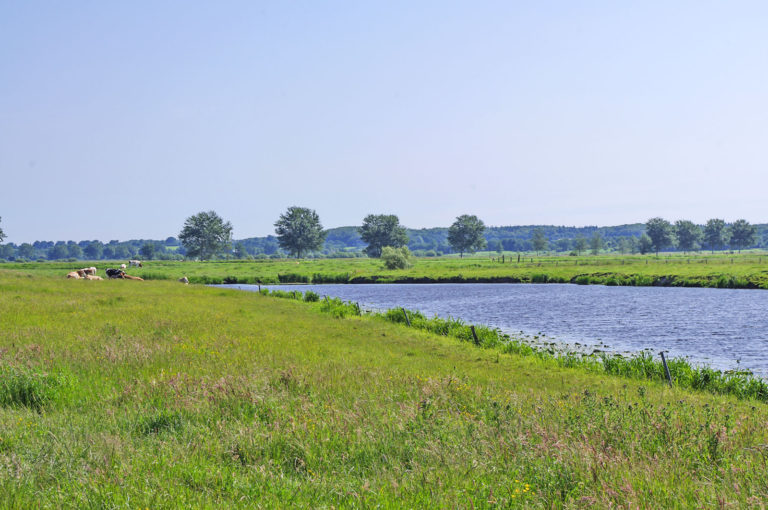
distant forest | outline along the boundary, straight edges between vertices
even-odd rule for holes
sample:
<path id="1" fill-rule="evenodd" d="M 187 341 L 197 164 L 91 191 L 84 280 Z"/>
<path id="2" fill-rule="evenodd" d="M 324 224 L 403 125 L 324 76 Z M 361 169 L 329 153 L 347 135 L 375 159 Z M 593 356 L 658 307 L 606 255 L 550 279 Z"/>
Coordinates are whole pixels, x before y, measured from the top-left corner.
<path id="1" fill-rule="evenodd" d="M 534 252 L 534 231 L 540 231 L 546 240 L 546 247 L 543 251 L 550 253 L 567 254 L 577 249 L 579 238 L 588 241 L 598 233 L 601 239 L 600 252 L 635 253 L 639 251 L 638 240 L 645 231 L 645 223 L 604 227 L 528 226 L 488 227 L 485 232 L 488 251 Z M 38 241 L 18 245 L 11 243 L 0 245 L 0 260 L 11 261 L 59 260 L 75 259 L 79 260 L 162 259 L 175 260 L 184 258 L 185 250 L 174 236 L 163 240 L 140 240 L 102 242 L 97 240 L 73 241 Z M 323 250 L 307 255 L 311 257 L 364 257 L 365 244 L 360 238 L 357 227 L 329 228 Z M 448 242 L 448 228 L 430 228 L 426 229 L 408 229 L 409 242 L 408 247 L 417 256 L 438 256 L 454 252 Z M 279 248 L 277 237 L 271 236 L 248 238 L 233 241 L 229 258 L 282 258 L 287 255 Z M 745 248 L 768 248 L 768 224 L 755 224 L 755 243 Z"/>

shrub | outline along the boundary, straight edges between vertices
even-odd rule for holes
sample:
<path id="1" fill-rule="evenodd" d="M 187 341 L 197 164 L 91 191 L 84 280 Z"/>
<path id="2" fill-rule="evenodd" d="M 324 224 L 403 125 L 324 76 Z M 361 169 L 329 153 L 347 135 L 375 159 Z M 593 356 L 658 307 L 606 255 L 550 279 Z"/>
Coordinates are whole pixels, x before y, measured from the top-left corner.
<path id="1" fill-rule="evenodd" d="M 411 254 L 409 250 L 406 246 L 399 248 L 395 248 L 387 246 L 382 248 L 381 258 L 384 262 L 385 267 L 390 270 L 399 269 L 406 269 L 412 266 L 411 261 L 410 263 Z"/>
<path id="2" fill-rule="evenodd" d="M 284 274 L 278 274 L 278 279 L 280 283 L 309 283 L 311 278 L 307 275 L 304 275 L 296 273 L 288 273 Z"/>
<path id="3" fill-rule="evenodd" d="M 318 302 L 320 298 L 320 296 L 316 293 L 312 291 L 306 291 L 304 295 L 304 301 L 307 302 Z"/>

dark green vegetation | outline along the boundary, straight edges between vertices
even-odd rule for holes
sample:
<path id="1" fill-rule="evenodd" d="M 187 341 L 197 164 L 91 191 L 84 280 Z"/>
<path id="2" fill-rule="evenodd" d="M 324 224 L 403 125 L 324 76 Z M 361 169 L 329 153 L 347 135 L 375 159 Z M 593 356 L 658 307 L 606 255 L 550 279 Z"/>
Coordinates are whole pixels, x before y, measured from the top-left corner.
<path id="1" fill-rule="evenodd" d="M 179 235 L 179 239 L 186 251 L 186 255 L 191 258 L 196 258 L 200 260 L 208 260 L 229 249 L 231 244 L 232 226 L 230 222 L 226 222 L 212 210 L 207 212 L 201 212 L 186 219 L 185 223 Z M 154 252 L 154 248 L 150 250 L 146 247 L 151 245 L 144 245 L 140 251 L 147 255 Z"/>
<path id="2" fill-rule="evenodd" d="M 556 508 L 585 506 L 659 508 L 758 507 L 767 497 L 768 407 L 760 402 L 666 387 L 658 382 L 594 374 L 586 367 L 568 368 L 547 357 L 489 348 L 378 318 L 359 317 L 355 306 L 303 297 L 309 304 L 248 293 L 159 281 L 69 281 L 0 270 L 0 366 L 13 382 L 0 391 L 0 498 L 6 507 L 328 507 L 517 507 Z M 446 323 L 443 328 L 467 337 L 460 325 Z M 485 329 L 477 328 L 481 343 L 487 342 Z"/>
<path id="3" fill-rule="evenodd" d="M 408 238 L 405 227 L 401 226 L 397 215 L 376 215 L 370 214 L 365 217 L 359 231 L 361 241 L 367 244 L 364 252 L 370 257 L 380 257 L 384 247 L 399 248 L 406 246 L 408 242 Z"/>
<path id="4" fill-rule="evenodd" d="M 487 243 L 484 237 L 485 226 L 482 220 L 473 215 L 460 215 L 448 230 L 448 240 L 453 250 L 459 252 L 462 259 L 464 252 L 473 253 L 486 247 Z M 503 250 L 503 245 L 496 244 Z"/>
<path id="5" fill-rule="evenodd" d="M 600 239 L 600 253 L 643 254 L 652 251 L 651 239 L 645 235 L 646 224 L 637 224 L 606 227 L 523 226 L 503 227 L 486 227 L 483 236 L 491 252 L 531 252 L 548 250 L 552 253 L 582 255 L 596 237 Z M 163 241 L 153 240 L 110 241 L 106 244 L 99 241 L 38 241 L 18 245 L 11 243 L 0 245 L 0 259 L 11 260 L 64 260 L 68 259 L 93 260 L 116 260 L 134 258 L 170 260 L 183 259 L 186 251 L 176 238 L 170 237 Z M 729 225 L 722 220 L 712 219 L 704 226 L 699 248 L 709 250 L 757 248 L 768 248 L 768 224 L 750 225 L 742 220 Z M 361 238 L 358 227 L 339 227 L 326 230 L 324 243 L 318 250 L 305 255 L 316 258 L 364 257 L 367 244 Z M 405 240 L 396 242 L 406 244 L 416 257 L 426 257 L 457 253 L 448 241 L 449 228 L 405 229 Z M 247 238 L 234 241 L 231 253 L 222 254 L 223 258 L 246 259 L 284 258 L 287 252 L 281 249 L 276 236 L 271 235 L 264 237 Z M 731 233 L 738 222 L 737 230 L 745 235 L 738 234 L 736 239 L 746 239 L 741 244 L 731 243 Z"/>
<path id="6" fill-rule="evenodd" d="M 326 235 L 320 222 L 318 214 L 312 209 L 290 206 L 285 213 L 281 214 L 275 225 L 275 229 L 280 247 L 288 253 L 298 258 L 307 253 L 321 249 Z"/>

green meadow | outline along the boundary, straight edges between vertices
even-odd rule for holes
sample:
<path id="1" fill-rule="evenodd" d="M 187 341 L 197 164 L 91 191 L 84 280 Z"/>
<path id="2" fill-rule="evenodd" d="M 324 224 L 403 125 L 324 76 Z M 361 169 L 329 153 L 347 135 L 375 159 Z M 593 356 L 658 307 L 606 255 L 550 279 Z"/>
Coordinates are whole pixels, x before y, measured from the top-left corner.
<path id="1" fill-rule="evenodd" d="M 291 267 L 296 274 L 313 274 L 318 266 L 331 273 L 338 261 L 268 263 L 148 264 L 134 274 L 165 275 L 146 282 L 65 280 L 60 272 L 73 264 L 33 264 L 34 268 L 0 269 L 0 508 L 82 508 L 279 507 L 352 508 L 582 508 L 589 507 L 660 508 L 761 507 L 768 498 L 768 406 L 757 400 L 670 387 L 659 381 L 599 374 L 584 367 L 564 367 L 552 359 L 473 343 L 379 318 L 332 312 L 327 304 L 166 281 L 177 276 L 265 278 Z M 532 269 L 523 266 L 495 269 L 494 262 L 473 259 L 462 261 L 417 261 L 415 269 L 449 275 Z M 384 274 L 374 261 L 353 261 L 340 272 Z M 738 261 L 746 279 L 761 265 Z"/>
<path id="2" fill-rule="evenodd" d="M 509 253 L 489 253 L 461 259 L 456 257 L 414 258 L 412 268 L 400 270 L 387 270 L 379 259 L 306 259 L 205 261 L 146 261 L 143 268 L 127 268 L 129 273 L 148 279 L 177 279 L 186 275 L 192 283 L 391 283 L 431 283 L 462 282 L 563 283 L 647 286 L 655 285 L 736 288 L 768 288 L 768 253 L 750 251 L 739 254 L 715 253 L 643 255 L 553 256 L 520 255 Z M 61 262 L 5 263 L 0 267 L 22 270 L 36 274 L 62 277 L 70 270 L 94 264 L 104 276 L 103 269 L 119 266 L 120 262 L 78 262 Z"/>

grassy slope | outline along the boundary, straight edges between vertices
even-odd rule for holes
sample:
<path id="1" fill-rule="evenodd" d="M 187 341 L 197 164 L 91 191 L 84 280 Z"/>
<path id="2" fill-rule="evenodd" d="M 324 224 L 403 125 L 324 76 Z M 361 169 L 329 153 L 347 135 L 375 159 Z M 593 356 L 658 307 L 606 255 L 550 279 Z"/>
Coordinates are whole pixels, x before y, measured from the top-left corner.
<path id="1" fill-rule="evenodd" d="M 4 506 L 150 507 L 209 506 L 363 506 L 412 507 L 567 506 L 711 507 L 721 502 L 747 506 L 768 499 L 768 406 L 558 368 L 527 358 L 505 355 L 371 319 L 332 319 L 304 304 L 247 293 L 165 282 L 69 281 L 2 271 L 0 275 L 0 368 L 28 392 L 51 399 L 39 409 L 0 389 L 0 503 Z"/>
<path id="2" fill-rule="evenodd" d="M 143 268 L 130 268 L 129 273 L 152 279 L 176 279 L 185 275 L 194 283 L 220 283 L 227 277 L 231 283 L 266 283 L 308 281 L 370 282 L 449 281 L 572 282 L 635 285 L 672 285 L 768 288 L 768 256 L 754 251 L 742 254 L 712 254 L 685 255 L 639 256 L 525 257 L 518 264 L 516 256 L 507 258 L 505 263 L 495 262 L 488 258 L 426 258 L 416 259 L 413 267 L 406 270 L 385 270 L 380 260 L 371 259 L 342 259 L 197 262 L 148 261 Z M 72 263 L 61 262 L 49 263 L 4 264 L 3 267 L 62 277 L 69 271 L 91 263 L 81 261 Z M 93 264 L 101 270 L 119 263 L 98 261 Z"/>

